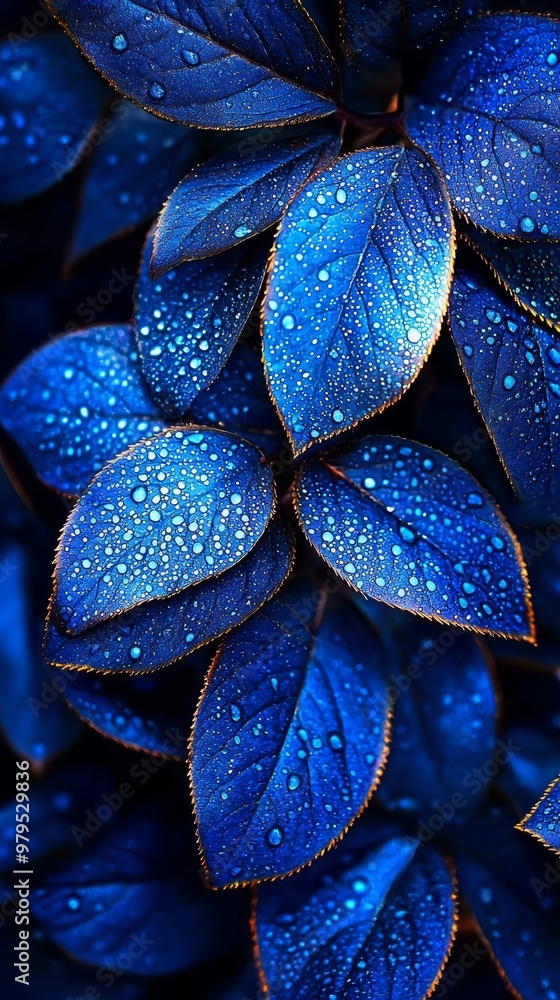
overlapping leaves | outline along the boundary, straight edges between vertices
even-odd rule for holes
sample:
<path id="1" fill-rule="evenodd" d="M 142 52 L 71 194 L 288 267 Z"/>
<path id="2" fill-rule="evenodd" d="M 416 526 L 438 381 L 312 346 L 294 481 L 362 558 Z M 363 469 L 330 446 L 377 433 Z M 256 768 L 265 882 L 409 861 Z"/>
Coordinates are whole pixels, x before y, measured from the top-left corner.
<path id="1" fill-rule="evenodd" d="M 341 457 L 304 463 L 297 479 L 295 499 L 300 524 L 318 553 L 353 587 L 374 598 L 415 613 L 472 628 L 524 637 L 532 635 L 532 622 L 524 567 L 514 536 L 490 498 L 460 465 L 433 449 L 394 437 L 381 436 L 366 438 Z"/>
<path id="2" fill-rule="evenodd" d="M 216 156 L 191 172 L 173 192 L 158 220 L 152 257 L 152 272 L 156 275 L 187 260 L 202 258 L 227 249 L 274 224 L 282 215 L 291 198 L 314 171 L 334 158 L 340 147 L 340 140 L 335 132 L 323 129 L 309 136 L 288 140 L 271 140 L 253 144 L 246 140 Z"/>
<path id="3" fill-rule="evenodd" d="M 260 888 L 255 918 L 258 958 L 271 1000 L 349 1000 L 371 994 L 417 1000 L 434 990 L 454 936 L 454 884 L 441 856 L 377 817 L 383 806 L 409 824 L 442 806 L 484 761 L 495 763 L 497 694 L 485 651 L 472 636 L 402 617 L 394 646 L 386 603 L 454 626 L 533 639 L 533 623 L 521 547 L 486 491 L 452 459 L 421 444 L 379 433 L 321 457 L 318 449 L 398 400 L 419 373 L 441 328 L 453 274 L 455 210 L 484 261 L 457 275 L 449 313 L 453 336 L 485 423 L 521 496 L 553 507 L 557 493 L 557 255 L 558 214 L 560 34 L 555 19 L 511 14 L 477 18 L 446 42 L 407 111 L 408 134 L 361 137 L 352 153 L 356 117 L 339 108 L 335 63 L 299 2 L 127 0 L 52 0 L 52 6 L 98 69 L 154 118 L 138 108 L 92 160 L 76 245 L 82 251 L 151 216 L 191 159 L 192 133 L 179 123 L 232 128 L 296 123 L 337 113 L 346 123 L 344 155 L 339 160 L 339 123 L 249 135 L 194 169 L 173 193 L 144 252 L 136 293 L 134 327 L 95 328 L 52 343 L 12 375 L 1 396 L 2 425 L 27 453 L 44 482 L 80 498 L 62 533 L 45 647 L 70 705 L 99 732 L 150 755 L 182 760 L 200 661 L 188 654 L 222 636 L 195 715 L 190 758 L 192 790 L 207 875 L 215 887 L 276 878 L 296 871 L 333 846 L 367 804 L 385 765 L 391 700 L 397 737 L 373 807 L 345 843 L 305 872 Z M 139 956 L 134 973 L 167 973 L 220 953 L 213 904 L 182 876 L 182 844 L 171 835 L 169 855 L 160 854 L 167 827 L 140 814 L 79 858 L 49 872 L 31 902 L 48 936 L 82 962 L 110 964 L 138 918 L 158 937 L 153 960 Z M 480 786 L 446 832 L 457 850 L 461 888 L 507 977 L 529 999 L 559 986 L 549 907 L 532 898 L 530 876 L 544 848 L 511 829 L 515 818 L 484 811 L 470 820 L 486 789 Z M 342 29 L 351 73 L 376 72 L 382 60 L 432 43 L 480 5 L 419 3 L 392 6 L 377 33 L 382 4 L 344 0 Z M 366 595 L 367 622 L 346 595 L 328 596 L 305 577 L 274 596 L 294 566 L 293 540 L 275 507 L 274 472 L 288 517 L 293 463 L 309 450 L 291 489 L 302 533 L 339 581 Z M 8 200 L 42 191 L 49 147 L 11 104 L 7 140 L 26 147 L 19 176 L 9 178 Z M 522 754 L 505 768 L 501 787 L 537 797 L 545 786 L 530 739 Z M 538 839 L 559 846 L 556 783 L 521 824 Z M 287 446 L 264 387 L 253 314 L 278 221 L 264 299 L 264 363 L 271 395 L 289 439 Z M 62 145 L 96 118 L 94 74 L 80 61 L 75 90 L 87 96 Z M 471 850 L 468 833 L 499 857 L 496 869 Z M 109 197 L 95 220 L 87 210 L 102 192 Z M 154 139 L 142 156 L 143 120 Z M 401 669 L 409 688 L 387 684 Z M 83 675 L 78 668 L 139 677 Z M 236 902 L 227 916 L 241 927 Z M 442 635 L 452 636 L 443 663 Z M 135 154 L 124 160 L 129 135 Z"/>
<path id="4" fill-rule="evenodd" d="M 68 634 L 58 620 L 55 608 L 51 607 L 47 623 L 44 654 L 51 663 L 64 667 L 87 668 L 114 673 L 126 671 L 150 671 L 169 664 L 191 652 L 243 621 L 277 590 L 291 570 L 293 557 L 290 533 L 280 521 L 274 521 L 254 547 L 240 562 L 216 576 L 186 588 L 165 600 L 149 600 L 109 620 L 101 622 L 76 635 Z"/>
<path id="5" fill-rule="evenodd" d="M 379 778 L 385 759 L 390 705 L 382 670 L 383 648 L 352 606 L 328 602 L 306 585 L 293 584 L 226 640 L 212 668 L 196 715 L 192 737 L 191 773 L 198 827 L 210 882 L 219 886 L 283 875 L 309 862 L 337 840 L 364 807 Z M 247 781 L 253 792 L 247 796 Z"/>
<path id="6" fill-rule="evenodd" d="M 0 394 L 0 423 L 26 452 L 36 471 L 48 484 L 64 493 L 78 496 L 111 458 L 143 438 L 158 432 L 167 425 L 142 376 L 133 330 L 130 326 L 94 327 L 59 338 L 25 360 L 4 384 Z"/>
<path id="7" fill-rule="evenodd" d="M 58 553 L 56 577 L 56 610 L 68 631 L 77 632 L 149 600 L 166 597 L 231 568 L 249 553 L 262 535 L 273 512 L 275 500 L 273 481 L 256 447 L 226 432 L 175 427 L 139 444 L 108 464 L 81 497 L 62 533 Z"/>
<path id="8" fill-rule="evenodd" d="M 450 313 L 452 331 L 459 356 L 486 424 L 495 442 L 505 467 L 522 498 L 554 505 L 560 488 L 558 423 L 560 419 L 560 346 L 555 333 L 523 311 L 506 294 L 462 270 L 455 277 Z"/>
<path id="9" fill-rule="evenodd" d="M 328 115 L 336 109 L 331 97 L 336 93 L 336 67 L 314 26 L 296 0 L 281 0 L 266 8 L 257 0 L 249 0 L 241 5 L 230 0 L 208 5 L 204 0 L 184 0 L 178 5 L 170 0 L 157 3 L 153 0 L 108 0 L 101 5 L 84 0 L 51 0 L 51 7 L 96 66 L 122 92 L 152 112 L 187 124 L 218 128 L 295 122 Z"/>
<path id="10" fill-rule="evenodd" d="M 454 936 L 454 909 L 452 877 L 440 855 L 427 849 L 414 855 L 419 842 L 400 836 L 397 830 L 373 828 L 369 840 L 365 834 L 355 846 L 351 838 L 334 852 L 321 860 L 310 870 L 258 890 L 255 925 L 257 956 L 269 994 L 273 1000 L 358 1000 L 361 996 L 398 997 L 408 1000 L 429 995 L 439 977 Z"/>
<path id="11" fill-rule="evenodd" d="M 529 238 L 560 237 L 560 210 L 557 196 L 560 155 L 560 107 L 558 99 L 560 66 L 560 21 L 528 15 L 503 15 L 475 18 L 449 40 L 434 61 L 419 94 L 407 117 L 407 128 L 411 137 L 432 156 L 442 172 L 454 205 L 473 222 L 500 235 Z"/>

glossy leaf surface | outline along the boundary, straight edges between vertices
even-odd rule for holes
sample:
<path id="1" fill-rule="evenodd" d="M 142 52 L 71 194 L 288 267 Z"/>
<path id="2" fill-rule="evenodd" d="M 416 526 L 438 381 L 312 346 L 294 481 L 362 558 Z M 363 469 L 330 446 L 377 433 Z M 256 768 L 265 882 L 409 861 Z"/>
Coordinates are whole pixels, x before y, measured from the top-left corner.
<path id="1" fill-rule="evenodd" d="M 219 154 L 194 169 L 179 185 L 168 200 L 158 220 L 151 265 L 153 273 L 158 274 L 187 260 L 203 258 L 230 248 L 254 234 L 262 231 L 278 221 L 292 197 L 314 171 L 333 160 L 340 148 L 340 138 L 332 131 L 321 130 L 308 137 L 281 140 L 257 141 L 254 145 L 247 139 Z"/>
<path id="2" fill-rule="evenodd" d="M 154 396 L 166 411 L 177 416 L 182 416 L 199 393 L 215 379 L 225 364 L 255 304 L 266 270 L 267 248 L 261 240 L 241 245 L 214 257 L 185 263 L 154 280 L 150 276 L 151 237 L 145 248 L 136 289 L 135 325 L 143 371 Z"/>
<path id="3" fill-rule="evenodd" d="M 473 222 L 500 235 L 529 238 L 560 235 L 560 205 L 558 197 L 560 146 L 560 21 L 528 15 L 504 14 L 473 19 L 447 42 L 428 71 L 417 100 L 407 116 L 407 128 L 414 141 L 431 154 L 442 171 L 453 204 Z"/>
<path id="4" fill-rule="evenodd" d="M 520 824 L 519 828 L 530 834 L 560 854 L 560 794 L 559 779 L 557 778 Z"/>
<path id="5" fill-rule="evenodd" d="M 234 944 L 238 925 L 243 923 L 243 904 L 232 894 L 226 899 L 207 892 L 193 865 L 192 850 L 186 850 L 193 831 L 183 822 L 178 822 L 176 810 L 174 825 L 138 812 L 122 818 L 90 842 L 87 836 L 82 839 L 88 846 L 47 873 L 31 894 L 32 913 L 47 934 L 72 957 L 95 966 L 118 969 L 118 957 L 124 954 L 132 959 L 127 970 L 138 975 L 160 975 L 215 958 Z M 223 933 L 235 921 L 233 934 Z"/>
<path id="6" fill-rule="evenodd" d="M 555 502 L 560 486 L 558 459 L 560 448 L 560 345 L 555 334 L 522 311 L 514 300 L 491 285 L 461 270 L 455 277 L 450 310 L 451 328 L 460 359 L 483 417 L 509 476 L 523 499 Z"/>
<path id="7" fill-rule="evenodd" d="M 47 484 L 66 494 L 79 495 L 97 473 L 111 458 L 131 445 L 162 430 L 168 423 L 154 402 L 142 375 L 133 330 L 128 326 L 99 326 L 67 335 L 48 343 L 24 361 L 4 384 L 0 393 L 0 423 L 24 450 L 36 471 Z"/>
<path id="8" fill-rule="evenodd" d="M 453 254 L 453 226 L 448 199 L 437 174 L 422 153 L 397 146 L 361 151 L 342 158 L 334 166 L 318 174 L 296 197 L 282 222 L 274 253 L 264 309 L 264 357 L 270 388 L 295 449 L 299 453 L 314 442 L 327 439 L 397 399 L 416 376 L 437 336 L 447 301 Z"/>
<path id="9" fill-rule="evenodd" d="M 150 599 L 167 597 L 234 566 L 251 550 L 262 535 L 273 511 L 275 501 L 273 481 L 259 451 L 244 440 L 221 431 L 190 427 L 173 428 L 135 446 L 106 466 L 81 497 L 64 527 L 59 545 L 55 575 L 56 609 L 68 632 L 78 632 Z"/>
<path id="10" fill-rule="evenodd" d="M 235 432 L 261 449 L 268 457 L 279 450 L 284 440 L 282 429 L 268 393 L 261 361 L 254 350 L 240 342 L 236 347 L 215 381 L 206 389 L 199 393 L 189 408 L 188 415 L 196 423 L 218 427 Z"/>
<path id="11" fill-rule="evenodd" d="M 499 278 L 513 295 L 539 320 L 547 323 L 560 333 L 560 243 L 543 240 L 536 242 L 500 239 L 482 230 L 470 227 L 468 233 L 469 238 L 485 257 Z"/>
<path id="12" fill-rule="evenodd" d="M 35 30 L 35 37 L 27 38 L 22 48 L 7 40 L 0 42 L 0 113 L 2 124 L 0 143 L 0 204 L 14 203 L 38 194 L 56 183 L 79 163 L 87 147 L 87 135 L 103 109 L 108 92 L 102 81 L 83 61 L 69 40 L 58 34 L 41 35 Z"/>
<path id="13" fill-rule="evenodd" d="M 546 880 L 552 855 L 545 848 L 521 832 L 514 829 L 515 817 L 504 809 L 488 809 L 463 830 L 454 850 L 460 891 L 469 905 L 498 964 L 515 991 L 526 1000 L 542 1000 L 560 989 L 560 959 L 558 951 L 558 936 L 560 928 L 560 911 L 557 892 L 553 884 Z"/>
<path id="14" fill-rule="evenodd" d="M 300 473 L 296 491 L 296 509 L 304 531 L 320 555 L 351 585 L 366 595 L 415 613 L 475 629 L 519 636 L 531 636 L 531 617 L 524 569 L 516 540 L 490 498 L 467 472 L 445 455 L 423 445 L 390 436 L 366 438 L 341 458 L 304 463 Z"/>
<path id="15" fill-rule="evenodd" d="M 498 703 L 487 650 L 472 636 L 420 620 L 398 612 L 388 612 L 391 616 L 382 629 L 382 636 L 391 629 L 399 657 L 389 677 L 391 701 L 393 706 L 393 730 L 389 758 L 377 795 L 379 801 L 389 809 L 409 812 L 424 818 L 436 813 L 439 827 L 440 807 L 444 806 L 443 820 L 465 822 L 487 789 L 487 782 L 476 776 L 476 769 L 493 760 L 496 751 Z M 367 613 L 370 603 L 376 611 L 384 611 L 383 607 L 368 601 L 362 609 Z"/>
<path id="16" fill-rule="evenodd" d="M 332 59 L 313 25 L 295 0 L 280 0 L 266 9 L 258 0 L 250 0 L 241 5 L 231 0 L 223 0 L 209 5 L 202 0 L 105 0 L 102 5 L 92 0 L 51 0 L 51 7 L 95 65 L 121 92 L 152 112 L 187 124 L 213 128 L 231 128 L 300 121 L 327 115 L 336 109 L 327 95 L 336 88 L 336 70 Z"/>
<path id="17" fill-rule="evenodd" d="M 91 249 L 147 220 L 156 213 L 182 174 L 195 163 L 197 141 L 195 133 L 181 125 L 164 121 L 144 111 L 127 100 L 113 101 L 113 116 L 103 135 L 103 141 L 94 151 L 82 195 L 81 207 L 72 248 L 72 257 L 79 257 Z"/>
<path id="18" fill-rule="evenodd" d="M 219 886 L 283 875 L 305 864 L 334 843 L 364 807 L 384 765 L 388 727 L 389 706 L 380 664 L 382 649 L 366 622 L 349 605 L 328 602 L 324 612 L 310 587 L 295 584 L 285 590 L 252 619 L 227 638 L 209 674 L 195 720 L 192 739 L 191 775 L 199 834 L 210 882 Z"/>
<path id="19" fill-rule="evenodd" d="M 271 1000 L 360 1000 L 371 997 L 381 1000 L 415 1000 L 427 996 L 438 979 L 454 936 L 454 909 L 452 877 L 441 856 L 425 847 L 415 855 L 417 841 L 396 836 L 355 851 L 345 842 L 309 869 L 283 881 L 258 887 L 256 930 L 258 958 Z"/>
<path id="20" fill-rule="evenodd" d="M 78 635 L 66 635 L 52 613 L 49 618 L 45 643 L 45 654 L 48 660 L 61 666 L 88 667 L 97 670 L 116 672 L 153 670 L 167 665 L 222 634 L 239 623 L 255 610 L 277 590 L 290 570 L 293 556 L 291 536 L 281 523 L 274 521 L 254 547 L 238 564 L 220 574 L 185 590 L 166 600 L 150 601 L 110 620 L 99 624 Z"/>

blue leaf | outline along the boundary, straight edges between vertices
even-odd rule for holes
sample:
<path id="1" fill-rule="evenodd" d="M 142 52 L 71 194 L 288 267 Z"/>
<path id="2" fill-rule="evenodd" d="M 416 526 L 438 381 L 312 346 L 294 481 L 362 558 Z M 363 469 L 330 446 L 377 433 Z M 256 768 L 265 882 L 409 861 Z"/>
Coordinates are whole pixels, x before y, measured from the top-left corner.
<path id="1" fill-rule="evenodd" d="M 527 832 L 560 855 L 560 778 L 556 778 L 548 788 L 540 799 L 518 825 L 518 829 Z"/>
<path id="2" fill-rule="evenodd" d="M 196 168 L 179 184 L 168 200 L 158 220 L 151 263 L 152 273 L 157 275 L 185 261 L 206 257 L 230 248 L 254 234 L 263 231 L 280 219 L 289 201 L 315 170 L 326 165 L 335 158 L 340 148 L 340 138 L 335 132 L 323 129 L 308 136 L 290 140 L 274 140 L 274 132 L 257 135 L 255 145 L 247 138 Z"/>
<path id="3" fill-rule="evenodd" d="M 455 462 L 436 450 L 401 438 L 380 435 L 367 438 L 342 457 L 305 463 L 301 468 L 296 489 L 296 508 L 304 531 L 316 550 L 340 576 L 367 596 L 417 614 L 480 631 L 528 638 L 532 637 L 532 617 L 525 569 L 517 541 L 496 507 L 476 481 Z"/>
<path id="4" fill-rule="evenodd" d="M 336 67 L 314 26 L 296 0 L 280 0 L 265 6 L 258 0 L 247 0 L 242 4 L 229 0 L 209 4 L 203 0 L 183 0 L 179 5 L 172 0 L 104 0 L 103 5 L 91 0 L 51 0 L 51 7 L 98 69 L 124 94 L 152 112 L 183 123 L 211 128 L 234 128 L 303 121 L 327 115 L 336 109 L 328 95 L 336 91 Z"/>
<path id="5" fill-rule="evenodd" d="M 142 813 L 133 814 L 117 822 L 74 857 L 49 870 L 31 892 L 32 914 L 52 940 L 78 961 L 110 969 L 119 969 L 118 958 L 122 954 L 130 956 L 129 972 L 139 975 L 161 975 L 218 957 L 236 944 L 243 926 L 244 904 L 232 893 L 226 900 L 206 891 L 184 838 L 192 839 L 192 830 L 175 821 L 172 826 Z"/>
<path id="6" fill-rule="evenodd" d="M 500 235 L 521 237 L 560 236 L 560 203 L 558 199 L 560 148 L 560 22 L 535 16 L 504 14 L 477 18 L 455 34 L 435 59 L 416 102 L 406 118 L 410 137 L 431 154 L 443 173 L 454 206 L 475 223 Z"/>
<path id="7" fill-rule="evenodd" d="M 266 271 L 268 247 L 260 238 L 204 260 L 183 263 L 160 278 L 152 280 L 150 275 L 151 237 L 145 247 L 136 289 L 135 326 L 143 371 L 154 396 L 166 411 L 175 416 L 182 416 L 199 393 L 213 381 L 224 366 L 248 319 L 257 299 Z"/>
<path id="8" fill-rule="evenodd" d="M 161 758 L 185 762 L 187 754 L 188 730 L 186 720 L 192 718 L 210 657 L 210 652 L 201 651 L 183 659 L 167 670 L 146 674 L 119 676 L 95 673 L 88 670 L 57 670 L 53 672 L 54 681 L 68 703 L 81 719 L 98 733 L 132 749 Z"/>
<path id="9" fill-rule="evenodd" d="M 72 256 L 77 257 L 149 219 L 156 213 L 183 173 L 194 164 L 197 142 L 196 133 L 180 125 L 161 120 L 125 100 L 117 100 L 112 103 L 114 114 L 103 134 L 103 142 L 92 154 L 90 167 L 82 194 L 80 212 L 73 241 Z"/>
<path id="10" fill-rule="evenodd" d="M 191 747 L 191 778 L 200 839 L 210 884 L 224 886 L 284 875 L 304 865 L 331 846 L 362 811 L 377 784 L 385 761 L 389 722 L 388 698 L 381 670 L 381 646 L 367 624 L 348 603 L 324 602 L 324 595 L 303 584 L 294 584 L 226 639 L 210 671 L 195 719 Z"/>
<path id="11" fill-rule="evenodd" d="M 455 921 L 452 877 L 443 859 L 427 847 L 416 853 L 417 841 L 394 835 L 367 848 L 351 850 L 346 841 L 308 870 L 282 881 L 258 888 L 255 925 L 257 955 L 270 1000 L 360 1000 L 369 996 L 381 1000 L 418 1000 L 430 994 L 439 978 L 455 935 Z"/>
<path id="12" fill-rule="evenodd" d="M 214 426 L 235 432 L 261 449 L 267 457 L 279 451 L 284 441 L 282 430 L 268 393 L 261 360 L 251 348 L 241 342 L 235 349 L 215 381 L 206 389 L 199 393 L 189 408 L 188 415 L 195 423 Z"/>
<path id="13" fill-rule="evenodd" d="M 479 279 L 461 270 L 455 277 L 450 310 L 451 328 L 461 363 L 467 376 L 479 408 L 505 468 L 522 499 L 555 505 L 560 487 L 558 460 L 560 453 L 560 349 L 557 336 L 521 310 L 514 300 Z"/>
<path id="14" fill-rule="evenodd" d="M 548 324 L 560 333 L 560 244 L 544 240 L 536 242 L 502 239 L 475 227 L 469 227 L 468 232 L 469 240 L 475 244 L 475 249 L 480 251 L 497 276 L 507 287 L 510 292 L 539 320 Z"/>
<path id="15" fill-rule="evenodd" d="M 389 759 L 376 798 L 389 809 L 410 812 L 428 822 L 428 836 L 453 819 L 463 823 L 471 813 L 487 786 L 475 777 L 475 771 L 493 759 L 496 751 L 498 703 L 487 650 L 476 638 L 453 629 L 445 629 L 398 612 L 392 612 L 393 634 L 399 657 L 389 677 L 391 701 L 393 708 L 393 731 Z M 383 606 L 369 600 L 360 605 L 367 615 L 370 605 L 376 615 Z M 430 827 L 430 822 L 435 815 L 436 822 Z"/>
<path id="16" fill-rule="evenodd" d="M 152 399 L 141 373 L 137 349 L 132 328 L 128 326 L 100 326 L 63 336 L 45 345 L 25 360 L 7 380 L 0 391 L 0 422 L 26 453 L 35 470 L 46 483 L 65 494 L 79 495 L 108 460 L 143 438 L 157 433 L 166 427 L 167 422 Z"/>
<path id="17" fill-rule="evenodd" d="M 297 454 L 317 441 L 324 441 L 396 400 L 417 375 L 438 334 L 447 302 L 453 255 L 453 225 L 448 199 L 437 174 L 422 153 L 397 146 L 366 150 L 349 155 L 315 177 L 295 198 L 282 224 L 273 257 L 264 314 L 264 355 L 269 386 Z"/>
<path id="18" fill-rule="evenodd" d="M 33 196 L 52 186 L 75 167 L 90 146 L 86 137 L 103 109 L 108 90 L 96 74 L 85 64 L 68 39 L 58 34 L 37 34 L 26 41 L 22 52 L 8 40 L 0 41 L 0 120 L 2 125 L 0 147 L 3 151 L 0 163 L 0 204 L 11 204 Z"/>
<path id="19" fill-rule="evenodd" d="M 58 625 L 54 613 L 49 616 L 45 645 L 45 655 L 49 661 L 63 667 L 73 667 L 115 672 L 152 670 L 166 666 L 227 631 L 250 615 L 279 588 L 291 569 L 293 557 L 293 547 L 290 534 L 277 518 L 250 552 L 235 566 L 166 600 L 151 601 L 134 608 L 129 612 L 100 624 L 77 636 L 66 635 Z"/>
<path id="20" fill-rule="evenodd" d="M 56 609 L 67 631 L 78 632 L 151 599 L 165 598 L 234 566 L 253 548 L 265 530 L 275 507 L 274 484 L 260 452 L 242 439 L 221 431 L 190 427 L 173 428 L 135 446 L 106 466 L 76 504 L 63 530 L 59 545 L 55 575 Z"/>
<path id="21" fill-rule="evenodd" d="M 516 819 L 503 809 L 488 809 L 463 829 L 455 851 L 460 889 L 471 909 L 492 955 L 513 992 L 527 1000 L 542 1000 L 560 991 L 560 959 L 558 944 L 560 909 L 557 893 L 546 880 L 551 856 L 543 847 L 513 828 Z"/>
<path id="22" fill-rule="evenodd" d="M 40 620 L 36 619 L 29 598 L 29 583 L 36 569 L 26 550 L 21 546 L 13 542 L 0 550 L 0 687 L 3 695 L 0 701 L 0 727 L 15 753 L 43 767 L 53 756 L 66 750 L 76 738 L 79 728 L 62 699 L 57 699 L 55 691 L 47 713 L 44 692 L 50 690 L 50 672 L 41 652 Z"/>

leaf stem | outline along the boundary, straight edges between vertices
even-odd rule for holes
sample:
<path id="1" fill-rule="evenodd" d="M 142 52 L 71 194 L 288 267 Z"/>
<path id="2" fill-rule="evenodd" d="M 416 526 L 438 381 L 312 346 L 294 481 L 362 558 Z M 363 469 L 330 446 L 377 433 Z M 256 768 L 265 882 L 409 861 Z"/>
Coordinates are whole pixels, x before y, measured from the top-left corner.
<path id="1" fill-rule="evenodd" d="M 357 115 L 343 108 L 339 108 L 337 112 L 337 116 L 346 125 L 352 125 L 362 130 L 370 132 L 378 128 L 382 129 L 403 126 L 404 116 L 402 110 L 365 116 Z"/>

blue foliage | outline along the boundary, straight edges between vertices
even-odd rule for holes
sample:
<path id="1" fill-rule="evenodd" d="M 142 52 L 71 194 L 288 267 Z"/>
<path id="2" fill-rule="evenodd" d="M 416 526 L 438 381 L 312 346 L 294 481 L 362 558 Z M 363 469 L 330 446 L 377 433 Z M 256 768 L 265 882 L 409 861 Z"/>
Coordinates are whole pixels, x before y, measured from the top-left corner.
<path id="1" fill-rule="evenodd" d="M 264 354 L 268 383 L 297 454 L 313 443 L 322 442 L 397 399 L 416 376 L 438 334 L 447 301 L 453 253 L 453 225 L 447 197 L 437 173 L 421 153 L 396 146 L 354 153 L 318 175 L 299 194 L 286 213 L 276 243 L 264 310 Z"/>
<path id="2" fill-rule="evenodd" d="M 3 351 L 0 363 L 0 448 L 7 477 L 0 477 L 0 765 L 0 963 L 8 968 L 7 998 L 25 985 L 31 998 L 195 996 L 201 1000 L 372 1000 L 426 1000 L 432 994 L 498 1000 L 501 979 L 526 1000 L 560 997 L 557 891 L 560 867 L 559 497 L 558 454 L 560 235 L 560 20 L 544 1 L 442 0 L 53 0 L 7 0 L 0 13 L 0 248 Z M 30 970 L 11 986 L 14 944 L 29 927 Z M 28 862 L 32 894 L 14 884 L 14 865 Z M 43 651 L 39 638 L 57 552 Z"/>
<path id="3" fill-rule="evenodd" d="M 201 663 L 207 666 L 207 655 L 201 652 L 178 662 L 175 666 L 167 670 L 148 675 L 142 674 L 120 677 L 83 670 L 53 670 L 53 681 L 64 694 L 66 701 L 79 717 L 97 732 L 129 748 L 169 760 L 185 761 L 188 735 L 183 721 L 194 712 L 193 692 L 198 690 L 197 681 L 202 680 Z"/>
<path id="4" fill-rule="evenodd" d="M 468 232 L 469 238 L 491 266 L 499 279 L 518 300 L 525 307 L 539 320 L 549 324 L 556 331 L 560 333 L 560 244 L 550 241 L 533 241 L 507 240 L 471 226 Z"/>
<path id="5" fill-rule="evenodd" d="M 454 206 L 475 223 L 498 234 L 525 238 L 560 237 L 560 204 L 558 197 L 560 146 L 560 105 L 558 99 L 560 64 L 560 22 L 534 16 L 500 15 L 477 18 L 456 33 L 437 56 L 407 117 L 408 134 L 433 157 L 442 172 Z"/>
<path id="6" fill-rule="evenodd" d="M 195 163 L 197 142 L 196 133 L 178 124 L 166 122 L 142 110 L 126 100 L 118 100 L 113 103 L 113 116 L 105 130 L 102 144 L 93 153 L 82 195 L 82 202 L 72 245 L 72 257 L 77 257 L 149 219 L 156 213 L 183 173 Z"/>
<path id="7" fill-rule="evenodd" d="M 131 445 L 164 429 L 168 423 L 154 401 L 142 376 L 133 330 L 130 326 L 101 326 L 79 331 L 54 340 L 26 359 L 4 384 L 0 393 L 0 423 L 26 452 L 36 471 L 46 483 L 68 495 L 79 495 L 108 461 Z"/>
<path id="8" fill-rule="evenodd" d="M 276 519 L 248 554 L 236 565 L 218 575 L 181 591 L 167 600 L 148 601 L 123 614 L 105 621 L 77 635 L 68 635 L 57 623 L 56 615 L 51 613 L 47 626 L 45 654 L 49 661 L 60 666 L 81 667 L 113 672 L 153 670 L 165 666 L 222 634 L 245 619 L 278 589 L 291 569 L 293 554 L 290 532 Z"/>
<path id="9" fill-rule="evenodd" d="M 304 463 L 298 478 L 296 496 L 298 516 L 306 534 L 319 553 L 349 584 L 368 596 L 422 615 L 484 631 L 523 636 L 531 635 L 532 625 L 527 604 L 527 587 L 516 540 L 490 498 L 457 463 L 433 449 L 395 437 L 379 436 L 364 439 L 342 457 Z"/>
<path id="10" fill-rule="evenodd" d="M 70 42 L 60 35 L 46 35 L 28 39 L 23 52 L 7 40 L 0 41 L 0 178 L 0 204 L 10 204 L 35 195 L 54 185 L 73 169 L 87 153 L 89 131 L 102 111 L 109 92 L 97 75 L 84 64 Z"/>
<path id="11" fill-rule="evenodd" d="M 307 863 L 334 843 L 364 807 L 377 782 L 384 763 L 389 719 L 389 704 L 381 666 L 382 647 L 352 606 L 327 602 L 309 586 L 293 584 L 226 640 L 213 664 L 195 719 L 192 740 L 191 774 L 198 827 L 210 883 L 220 886 L 287 874 Z M 245 793 L 250 782 L 251 797 Z"/>
<path id="12" fill-rule="evenodd" d="M 371 845 L 352 850 L 351 838 L 311 868 L 285 881 L 259 887 L 256 914 L 256 941 L 258 957 L 271 1000 L 361 1000 L 372 996 L 386 1000 L 411 1000 L 428 995 L 436 983 L 454 936 L 454 907 L 452 877 L 442 858 L 428 848 L 417 851 L 417 841 L 379 830 Z"/>
<path id="13" fill-rule="evenodd" d="M 560 854 L 560 798 L 559 779 L 557 777 L 541 798 L 519 825 L 519 828 L 527 832 Z"/>
<path id="14" fill-rule="evenodd" d="M 227 952 L 236 938 L 219 932 L 231 921 L 243 916 L 244 906 L 233 894 L 227 902 L 207 892 L 197 873 L 188 863 L 192 858 L 183 840 L 193 833 L 179 821 L 172 826 L 140 811 L 123 818 L 76 855 L 51 868 L 31 894 L 32 912 L 50 938 L 79 961 L 107 969 L 119 969 L 118 959 L 121 954 L 130 956 L 129 970 L 140 975 L 162 974 L 184 968 Z"/>
<path id="15" fill-rule="evenodd" d="M 476 807 L 487 786 L 477 776 L 478 770 L 495 757 L 497 738 L 498 697 L 493 676 L 489 667 L 490 655 L 480 640 L 455 630 L 448 630 L 443 639 L 441 627 L 367 601 L 361 607 L 381 627 L 384 638 L 390 636 L 396 659 L 391 660 L 390 693 L 393 712 L 391 751 L 376 799 L 390 810 L 411 813 L 424 820 L 437 816 L 437 826 L 450 821 L 465 822 Z"/>
<path id="16" fill-rule="evenodd" d="M 233 435 L 220 431 L 184 427 L 172 429 L 139 444 L 107 465 L 79 500 L 65 526 L 59 544 L 56 573 L 56 610 L 68 631 L 75 633 L 154 598 L 169 597 L 236 564 L 251 550 L 262 535 L 274 510 L 275 496 L 272 478 L 256 448 Z"/>
<path id="17" fill-rule="evenodd" d="M 126 95 L 152 112 L 187 124 L 218 128 L 295 122 L 328 115 L 336 109 L 330 95 L 336 91 L 336 66 L 316 30 L 296 0 L 279 0 L 265 8 L 259 0 L 247 0 L 242 4 L 227 0 L 209 4 L 201 0 L 162 0 L 107 0 L 101 5 L 91 0 L 51 0 L 52 9 L 97 67 Z"/>
<path id="18" fill-rule="evenodd" d="M 154 396 L 172 416 L 183 416 L 200 391 L 204 390 L 220 373 L 236 343 L 255 304 L 265 274 L 267 258 L 267 248 L 260 240 L 242 244 L 221 254 L 199 261 L 185 262 L 154 281 L 150 276 L 151 241 L 150 237 L 145 248 L 136 288 L 135 324 L 143 372 Z"/>
<path id="19" fill-rule="evenodd" d="M 321 129 L 309 136 L 275 141 L 273 132 L 269 140 L 258 138 L 255 143 L 245 139 L 196 168 L 182 181 L 169 198 L 159 218 L 154 239 L 152 270 L 156 275 L 187 260 L 203 258 L 230 248 L 258 232 L 262 232 L 281 218 L 288 203 L 313 172 L 333 160 L 340 149 L 340 137 L 334 132 Z"/>
<path id="20" fill-rule="evenodd" d="M 521 310 L 510 297 L 461 270 L 455 278 L 450 311 L 451 327 L 460 359 L 483 417 L 506 469 L 522 499 L 537 500 L 554 508 L 560 485 L 556 456 L 558 449 L 558 424 L 560 420 L 560 352 L 557 336 Z"/>

